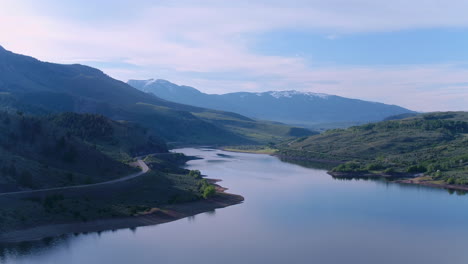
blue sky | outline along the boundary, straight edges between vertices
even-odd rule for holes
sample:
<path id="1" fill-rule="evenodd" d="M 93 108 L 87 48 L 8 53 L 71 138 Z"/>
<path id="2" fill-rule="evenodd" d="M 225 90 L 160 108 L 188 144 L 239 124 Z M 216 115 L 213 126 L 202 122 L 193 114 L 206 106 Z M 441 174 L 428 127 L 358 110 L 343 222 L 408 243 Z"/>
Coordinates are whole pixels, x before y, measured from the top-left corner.
<path id="1" fill-rule="evenodd" d="M 150 1 L 110 0 L 93 1 L 23 0 L 0 0 L 0 45 L 15 52 L 30 55 L 46 61 L 87 64 L 101 69 L 119 80 L 160 78 L 195 87 L 207 93 L 222 93 L 240 91 L 295 90 L 325 93 L 395 104 L 421 111 L 468 110 L 468 15 L 468 1 L 464 0 L 392 0 L 290 0 L 223 1 L 209 0 Z"/>
<path id="2" fill-rule="evenodd" d="M 408 65 L 443 63 L 468 62 L 468 29 L 410 29 L 398 31 L 327 35 L 304 31 L 287 30 L 267 32 L 255 36 L 255 42 L 251 48 L 261 54 L 269 55 L 298 56 L 306 58 L 311 65 L 329 64 L 352 65 L 396 65 L 403 64 Z"/>

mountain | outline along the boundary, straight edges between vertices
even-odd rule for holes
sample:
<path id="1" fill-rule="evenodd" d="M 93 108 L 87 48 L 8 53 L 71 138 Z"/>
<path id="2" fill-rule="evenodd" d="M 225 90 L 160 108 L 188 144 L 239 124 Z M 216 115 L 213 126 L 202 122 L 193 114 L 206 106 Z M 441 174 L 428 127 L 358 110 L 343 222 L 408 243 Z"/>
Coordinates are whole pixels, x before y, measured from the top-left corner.
<path id="1" fill-rule="evenodd" d="M 88 113 L 101 114 L 114 120 L 125 120 L 138 123 L 153 130 L 166 141 L 194 144 L 252 144 L 263 142 L 280 140 L 290 136 L 311 134 L 311 131 L 269 122 L 260 122 L 238 114 L 185 105 L 168 101 L 138 90 L 123 82 L 113 79 L 97 69 L 78 64 L 66 65 L 44 62 L 31 57 L 16 54 L 0 47 L 0 108 L 11 112 L 20 111 L 30 114 L 45 114 L 65 112 Z"/>
<path id="2" fill-rule="evenodd" d="M 429 113 L 403 119 L 385 121 L 352 127 L 347 129 L 340 129 L 330 130 L 319 135 L 297 139 L 286 143 L 281 146 L 278 155 L 289 159 L 322 161 L 344 163 L 336 167 L 333 171 L 340 173 L 360 174 L 364 173 L 377 174 L 385 173 L 390 175 L 407 173 L 411 174 L 422 173 L 426 174 L 431 184 L 454 183 L 461 185 L 468 185 L 468 112 L 440 112 L 438 113 Z"/>
<path id="3" fill-rule="evenodd" d="M 398 106 L 341 97 L 337 96 L 318 93 L 291 91 L 274 91 L 259 93 L 238 92 L 219 95 L 215 94 L 205 94 L 192 87 L 186 86 L 180 86 L 167 81 L 150 79 L 151 80 L 129 80 L 128 84 L 142 91 L 150 93 L 164 99 L 180 103 L 239 113 L 252 118 L 263 120 L 271 120 L 291 124 L 296 124 L 316 127 L 317 124 L 335 123 L 335 127 L 341 124 L 365 123 L 375 121 L 380 121 L 389 116 L 415 112 Z"/>

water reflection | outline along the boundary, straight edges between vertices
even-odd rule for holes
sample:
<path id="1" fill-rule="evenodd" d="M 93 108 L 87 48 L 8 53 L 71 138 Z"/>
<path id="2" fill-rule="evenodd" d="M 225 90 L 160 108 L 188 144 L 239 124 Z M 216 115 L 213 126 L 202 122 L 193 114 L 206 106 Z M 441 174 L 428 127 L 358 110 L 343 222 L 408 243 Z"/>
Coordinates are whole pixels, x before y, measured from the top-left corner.
<path id="1" fill-rule="evenodd" d="M 220 153 L 215 154 L 220 157 L 227 158 L 234 158 L 236 157 L 231 155 Z"/>
<path id="2" fill-rule="evenodd" d="M 217 163 L 230 162 L 227 160 L 215 160 L 209 159 L 211 160 L 207 160 L 207 162 L 212 163 Z"/>
<path id="3" fill-rule="evenodd" d="M 318 162 L 304 160 L 290 159 L 281 157 L 280 159 L 281 161 L 293 164 L 296 164 L 307 168 L 320 169 L 326 170 L 330 170 L 337 166 L 340 163 L 320 162 L 316 161 Z"/>

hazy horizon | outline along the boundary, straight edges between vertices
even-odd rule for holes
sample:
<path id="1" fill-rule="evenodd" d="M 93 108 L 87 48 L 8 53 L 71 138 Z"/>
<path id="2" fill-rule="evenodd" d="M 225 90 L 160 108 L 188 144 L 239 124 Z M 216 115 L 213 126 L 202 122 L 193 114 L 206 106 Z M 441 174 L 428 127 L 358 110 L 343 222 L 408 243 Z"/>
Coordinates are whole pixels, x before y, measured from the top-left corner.
<path id="1" fill-rule="evenodd" d="M 79 63 L 97 67 L 118 80 L 157 78 L 196 88 L 203 92 L 220 94 L 239 91 L 256 92 L 288 90 L 322 93 L 398 105 L 417 111 L 468 111 L 468 18 L 465 13 L 468 8 L 468 2 L 455 0 L 442 2 L 418 0 L 410 3 L 403 1 L 290 1 L 286 4 L 281 1 L 238 1 L 234 3 L 214 1 L 160 1 L 156 4 L 151 1 L 132 2 L 123 0 L 94 2 L 45 0 L 40 2 L 28 0 L 22 1 L 0 0 L 0 44 L 6 49 L 47 61 L 61 63 Z"/>

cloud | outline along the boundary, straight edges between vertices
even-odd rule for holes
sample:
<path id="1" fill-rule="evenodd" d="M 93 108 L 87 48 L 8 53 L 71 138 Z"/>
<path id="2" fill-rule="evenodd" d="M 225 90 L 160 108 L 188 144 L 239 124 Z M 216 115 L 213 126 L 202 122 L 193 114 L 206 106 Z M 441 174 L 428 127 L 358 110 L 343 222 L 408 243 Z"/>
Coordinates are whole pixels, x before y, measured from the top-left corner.
<path id="1" fill-rule="evenodd" d="M 108 74 L 119 79 L 161 77 L 196 87 L 211 93 L 219 93 L 243 90 L 254 91 L 294 89 L 327 93 L 403 105 L 418 110 L 442 110 L 457 109 L 468 110 L 468 95 L 466 86 L 454 86 L 453 83 L 466 83 L 468 79 L 468 70 L 456 64 L 381 66 L 317 66 L 299 56 L 261 55 L 249 49 L 257 34 L 278 30 L 302 30 L 318 32 L 330 39 L 346 34 L 428 28 L 468 28 L 468 1 L 455 0 L 442 2 L 425 0 L 405 1 L 400 0 L 390 1 L 363 0 L 295 1 L 264 0 L 254 1 L 160 1 L 157 6 L 151 1 L 142 1 L 137 5 L 131 1 L 101 1 L 90 13 L 83 9 L 83 1 L 22 1 L 0 0 L 0 43 L 7 49 L 37 57 L 44 60 L 66 63 L 80 62 L 101 65 Z"/>

